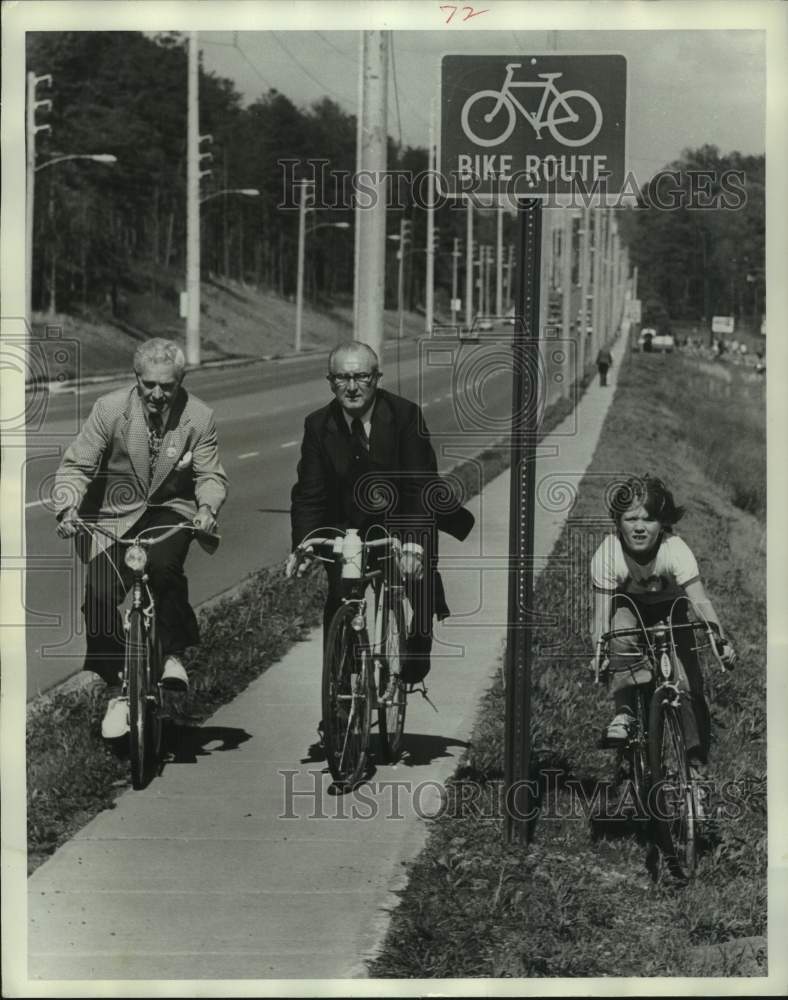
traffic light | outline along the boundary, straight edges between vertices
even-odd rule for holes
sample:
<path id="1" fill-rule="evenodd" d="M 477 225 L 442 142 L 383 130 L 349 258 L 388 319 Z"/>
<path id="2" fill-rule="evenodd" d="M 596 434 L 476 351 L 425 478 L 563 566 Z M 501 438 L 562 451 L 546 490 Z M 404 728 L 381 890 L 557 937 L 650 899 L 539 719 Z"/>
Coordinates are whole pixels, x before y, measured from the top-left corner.
<path id="1" fill-rule="evenodd" d="M 198 146 L 201 146 L 203 142 L 212 144 L 213 140 L 213 136 L 209 134 L 198 136 Z M 212 161 L 213 155 L 210 151 L 200 152 L 198 154 L 198 163 L 205 159 Z M 212 173 L 211 169 L 199 170 L 199 179 Z"/>
<path id="2" fill-rule="evenodd" d="M 411 243 L 412 229 L 412 222 L 406 219 L 402 219 L 400 227 L 400 236 L 401 246 Z"/>
<path id="3" fill-rule="evenodd" d="M 433 230 L 432 244 L 432 248 L 435 253 L 439 253 L 440 241 L 440 228 L 436 226 Z"/>

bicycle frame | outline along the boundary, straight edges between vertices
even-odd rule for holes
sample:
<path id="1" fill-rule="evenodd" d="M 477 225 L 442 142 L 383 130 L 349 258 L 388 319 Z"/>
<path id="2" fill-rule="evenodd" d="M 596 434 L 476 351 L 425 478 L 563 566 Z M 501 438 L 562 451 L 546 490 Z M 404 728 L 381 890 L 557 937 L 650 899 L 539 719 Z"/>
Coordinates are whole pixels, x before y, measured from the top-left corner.
<path id="1" fill-rule="evenodd" d="M 558 73 L 539 74 L 541 82 L 531 81 L 514 81 L 512 77 L 515 69 L 520 68 L 520 64 L 507 64 L 507 74 L 501 88 L 499 100 L 490 115 L 496 115 L 507 98 L 519 109 L 521 113 L 538 134 L 546 123 L 543 116 L 550 97 L 557 97 L 564 103 L 562 95 L 554 83 L 554 79 L 564 74 Z M 512 92 L 516 89 L 542 89 L 542 95 L 539 106 L 535 115 L 531 114 Z M 569 108 L 564 104 L 568 113 L 567 117 L 562 119 L 554 119 L 554 124 L 574 121 L 575 117 Z"/>

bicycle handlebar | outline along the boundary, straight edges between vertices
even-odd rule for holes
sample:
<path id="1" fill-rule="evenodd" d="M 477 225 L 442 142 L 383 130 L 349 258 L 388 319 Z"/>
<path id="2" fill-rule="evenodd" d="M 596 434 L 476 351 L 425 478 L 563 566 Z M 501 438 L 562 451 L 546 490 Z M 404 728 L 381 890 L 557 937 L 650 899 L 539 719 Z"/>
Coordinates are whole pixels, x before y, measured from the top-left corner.
<path id="1" fill-rule="evenodd" d="M 602 663 L 604 652 L 613 637 L 622 637 L 652 635 L 662 632 L 675 632 L 681 630 L 701 630 L 707 633 L 712 633 L 713 640 L 712 649 L 724 672 L 725 667 L 716 648 L 716 640 L 721 640 L 721 631 L 719 625 L 715 622 L 703 620 L 669 625 L 661 622 L 651 626 L 643 626 L 621 629 L 612 629 L 602 634 L 597 641 L 594 660 L 595 672 L 595 682 L 598 683 L 600 674 L 603 670 Z"/>
<path id="2" fill-rule="evenodd" d="M 202 531 L 189 522 L 184 522 L 174 525 L 152 538 L 142 538 L 144 532 L 158 530 L 160 526 L 153 525 L 144 529 L 137 537 L 127 538 L 119 537 L 99 524 L 86 522 L 80 518 L 75 518 L 76 522 L 82 530 L 90 533 L 94 530 L 122 546 L 131 546 L 136 545 L 144 547 L 150 547 L 171 537 L 181 530 L 188 530 L 204 539 L 219 542 L 222 537 L 215 533 Z"/>

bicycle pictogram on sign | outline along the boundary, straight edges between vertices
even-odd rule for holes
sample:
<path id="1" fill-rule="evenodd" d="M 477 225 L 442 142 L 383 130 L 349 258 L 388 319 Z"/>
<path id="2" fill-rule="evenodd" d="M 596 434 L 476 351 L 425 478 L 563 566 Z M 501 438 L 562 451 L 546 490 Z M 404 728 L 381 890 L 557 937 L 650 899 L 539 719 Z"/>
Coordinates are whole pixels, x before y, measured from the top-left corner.
<path id="1" fill-rule="evenodd" d="M 593 141 L 599 133 L 603 122 L 603 114 L 600 104 L 592 94 L 580 89 L 560 91 L 555 82 L 564 74 L 560 72 L 537 73 L 538 80 L 513 80 L 514 72 L 522 67 L 522 63 L 508 63 L 506 67 L 506 75 L 500 90 L 488 89 L 477 91 L 466 100 L 461 113 L 461 126 L 467 138 L 481 147 L 492 147 L 505 143 L 514 130 L 518 110 L 535 131 L 537 139 L 541 139 L 542 129 L 546 127 L 555 141 L 570 147 L 581 147 Z M 542 95 L 536 113 L 529 112 L 515 95 L 515 89 L 542 89 Z"/>

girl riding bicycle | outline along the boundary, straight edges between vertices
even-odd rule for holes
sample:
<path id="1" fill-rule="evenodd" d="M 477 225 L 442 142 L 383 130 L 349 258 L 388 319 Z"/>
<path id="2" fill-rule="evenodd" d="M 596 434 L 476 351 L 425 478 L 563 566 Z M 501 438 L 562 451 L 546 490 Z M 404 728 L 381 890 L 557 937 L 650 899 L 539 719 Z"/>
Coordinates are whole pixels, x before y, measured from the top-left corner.
<path id="1" fill-rule="evenodd" d="M 631 478 L 613 492 L 608 503 L 616 530 L 602 541 L 591 561 L 593 596 L 592 638 L 595 644 L 607 630 L 630 629 L 668 619 L 674 624 L 687 621 L 687 606 L 689 602 L 697 614 L 719 627 L 719 619 L 701 581 L 696 559 L 688 545 L 673 533 L 673 526 L 684 515 L 684 509 L 676 505 L 672 494 L 661 479 L 647 475 Z M 607 671 L 616 713 L 606 731 L 608 741 L 626 740 L 635 715 L 636 688 L 654 681 L 647 657 L 637 637 L 612 636 Z M 681 702 L 688 756 L 694 769 L 707 763 L 709 740 L 709 712 L 703 691 L 701 671 L 690 638 L 676 639 L 681 687 L 690 695 Z M 722 661 L 728 666 L 734 665 L 736 654 L 720 628 Z"/>

